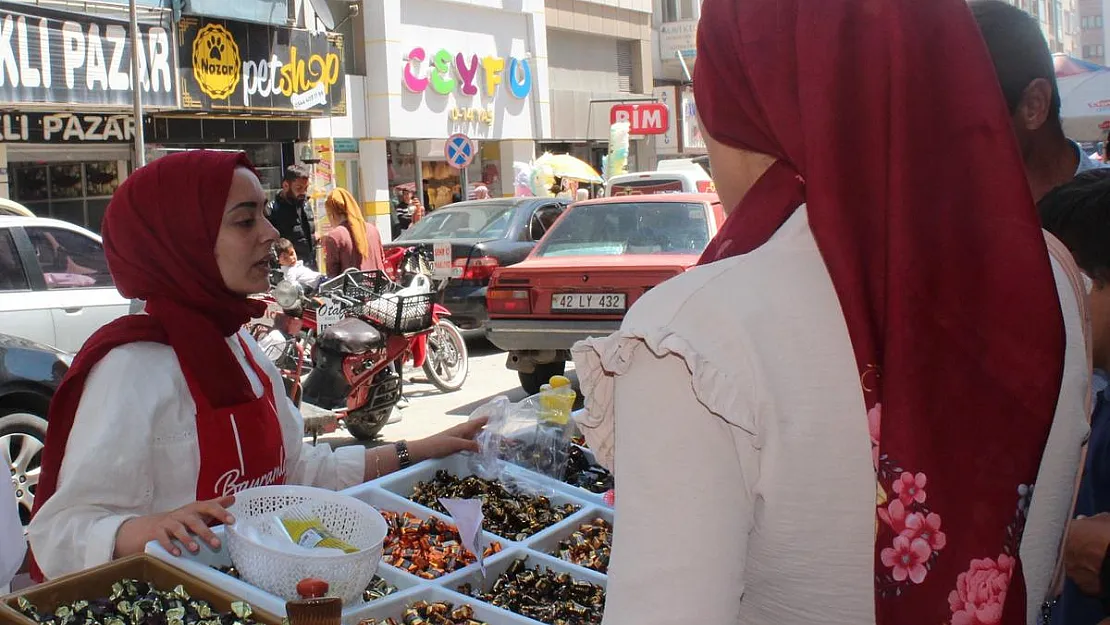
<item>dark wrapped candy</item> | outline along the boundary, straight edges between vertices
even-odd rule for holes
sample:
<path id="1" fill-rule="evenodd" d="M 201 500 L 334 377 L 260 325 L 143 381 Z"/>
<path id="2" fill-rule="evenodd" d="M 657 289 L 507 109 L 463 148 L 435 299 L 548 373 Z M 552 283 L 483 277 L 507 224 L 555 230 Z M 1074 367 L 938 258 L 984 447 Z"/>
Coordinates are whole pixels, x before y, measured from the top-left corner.
<path id="1" fill-rule="evenodd" d="M 459 591 L 480 600 L 550 625 L 562 623 L 573 623 L 577 625 L 599 625 L 604 610 L 605 590 L 601 586 L 577 579 L 566 573 L 558 573 L 544 567 L 527 568 L 526 558 L 519 558 L 511 563 L 507 568 L 493 583 L 488 593 L 465 584 L 458 587 Z"/>
<path id="2" fill-rule="evenodd" d="M 122 580 L 113 584 L 107 597 L 79 600 L 69 604 L 57 606 L 53 614 L 43 617 L 34 605 L 23 596 L 17 600 L 18 611 L 32 620 L 43 625 L 257 625 L 250 617 L 253 610 L 248 604 L 237 602 L 232 605 L 233 613 L 221 614 L 208 602 L 191 598 L 185 588 L 179 585 L 170 591 L 162 591 L 152 587 L 148 583 L 136 580 Z"/>
<path id="3" fill-rule="evenodd" d="M 432 480 L 419 482 L 415 486 L 410 499 L 444 514 L 449 514 L 438 501 L 442 498 L 457 499 L 480 499 L 483 503 L 484 527 L 495 534 L 521 541 L 561 521 L 578 511 L 579 507 L 573 504 L 555 505 L 545 496 L 512 491 L 499 481 L 490 481 L 474 476 L 460 478 L 440 469 Z"/>
<path id="4" fill-rule="evenodd" d="M 607 469 L 591 462 L 581 448 L 571 446 L 568 456 L 567 468 L 564 478 L 565 482 L 574 486 L 585 489 L 596 494 L 601 494 L 613 488 L 614 484 L 613 476 Z"/>
<path id="5" fill-rule="evenodd" d="M 487 625 L 486 623 L 473 619 L 473 609 L 468 605 L 456 606 L 447 602 L 433 602 L 419 601 L 410 605 L 403 611 L 401 624 L 398 624 L 392 617 L 381 620 L 371 618 L 360 621 L 359 625 Z"/>

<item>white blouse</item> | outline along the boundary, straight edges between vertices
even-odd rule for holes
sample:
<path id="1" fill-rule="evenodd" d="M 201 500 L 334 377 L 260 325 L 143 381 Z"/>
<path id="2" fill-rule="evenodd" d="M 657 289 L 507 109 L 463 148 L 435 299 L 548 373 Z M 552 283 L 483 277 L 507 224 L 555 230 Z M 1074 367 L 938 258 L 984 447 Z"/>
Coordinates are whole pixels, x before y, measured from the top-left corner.
<path id="1" fill-rule="evenodd" d="M 29 540 L 38 564 L 48 579 L 111 561 L 117 532 L 122 522 L 137 516 L 166 512 L 195 501 L 200 462 L 195 416 L 196 408 L 175 353 L 168 345 L 147 342 L 122 345 L 110 351 L 89 373 L 63 459 L 56 493 L 44 504 L 29 526 Z M 238 338 L 244 339 L 255 362 L 266 372 L 276 395 L 286 454 L 286 482 L 340 490 L 364 481 L 365 449 L 360 446 L 332 450 L 326 444 L 315 447 L 304 442 L 303 421 L 299 411 L 286 399 L 280 374 L 247 332 L 241 331 L 226 341 L 250 381 L 256 398 L 263 396 L 263 386 L 244 356 Z"/>
<path id="2" fill-rule="evenodd" d="M 809 625 L 816 623 L 855 625 L 874 623 L 874 553 L 876 488 L 867 420 L 852 347 L 837 297 L 802 208 L 763 246 L 749 254 L 694 269 L 651 290 L 629 312 L 618 334 L 578 344 L 573 356 L 588 406 L 579 426 L 602 462 L 616 465 L 616 525 L 604 625 L 668 625 L 679 623 Z M 1081 446 L 1088 432 L 1086 394 L 1090 378 L 1078 305 L 1064 271 L 1053 263 L 1067 331 L 1066 362 L 1061 396 L 1036 484 L 1021 551 L 1028 594 L 1028 623 L 1033 623 L 1050 583 L 1071 502 Z"/>

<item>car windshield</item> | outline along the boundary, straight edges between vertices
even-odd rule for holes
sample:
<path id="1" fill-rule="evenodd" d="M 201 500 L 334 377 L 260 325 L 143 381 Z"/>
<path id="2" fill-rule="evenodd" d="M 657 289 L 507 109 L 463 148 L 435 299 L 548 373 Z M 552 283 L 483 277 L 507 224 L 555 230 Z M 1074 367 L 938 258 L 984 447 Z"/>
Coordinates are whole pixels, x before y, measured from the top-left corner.
<path id="1" fill-rule="evenodd" d="M 459 204 L 431 212 L 401 235 L 398 240 L 435 240 L 481 238 L 501 238 L 507 230 L 514 204 L 509 202 L 480 202 L 482 203 Z"/>
<path id="2" fill-rule="evenodd" d="M 672 254 L 700 254 L 709 242 L 708 213 L 704 204 L 687 202 L 628 202 L 579 205 L 568 211 L 547 234 L 535 255 L 542 257 L 605 255 Z"/>

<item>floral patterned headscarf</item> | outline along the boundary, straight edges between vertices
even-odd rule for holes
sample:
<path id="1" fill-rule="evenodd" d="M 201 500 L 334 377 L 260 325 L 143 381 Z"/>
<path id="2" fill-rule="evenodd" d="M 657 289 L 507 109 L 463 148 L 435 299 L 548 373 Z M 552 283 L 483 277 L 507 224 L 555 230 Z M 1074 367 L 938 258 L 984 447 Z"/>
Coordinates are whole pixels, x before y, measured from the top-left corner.
<path id="1" fill-rule="evenodd" d="M 877 481 L 875 564 L 876 618 L 878 625 L 1024 623 L 1026 602 L 1018 552 L 1030 492 L 1054 416 L 1063 370 L 1064 328 L 1050 263 L 1003 99 L 986 49 L 965 0 L 704 0 L 694 87 L 703 129 L 720 143 L 776 157 L 777 161 L 744 198 L 705 253 L 703 263 L 743 254 L 763 245 L 802 203 L 842 306 L 855 354 L 871 432 Z"/>

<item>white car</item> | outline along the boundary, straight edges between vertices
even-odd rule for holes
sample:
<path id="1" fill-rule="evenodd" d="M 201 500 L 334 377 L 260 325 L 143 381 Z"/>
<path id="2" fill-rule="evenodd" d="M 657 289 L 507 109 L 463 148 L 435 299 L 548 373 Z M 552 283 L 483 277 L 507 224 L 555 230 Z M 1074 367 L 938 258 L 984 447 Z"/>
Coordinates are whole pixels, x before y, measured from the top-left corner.
<path id="1" fill-rule="evenodd" d="M 98 235 L 70 223 L 46 218 L 6 216 L 0 215 L 0 331 L 48 345 L 69 353 L 77 352 L 89 336 L 102 326 L 138 307 L 117 292 L 108 269 L 101 239 Z"/>

